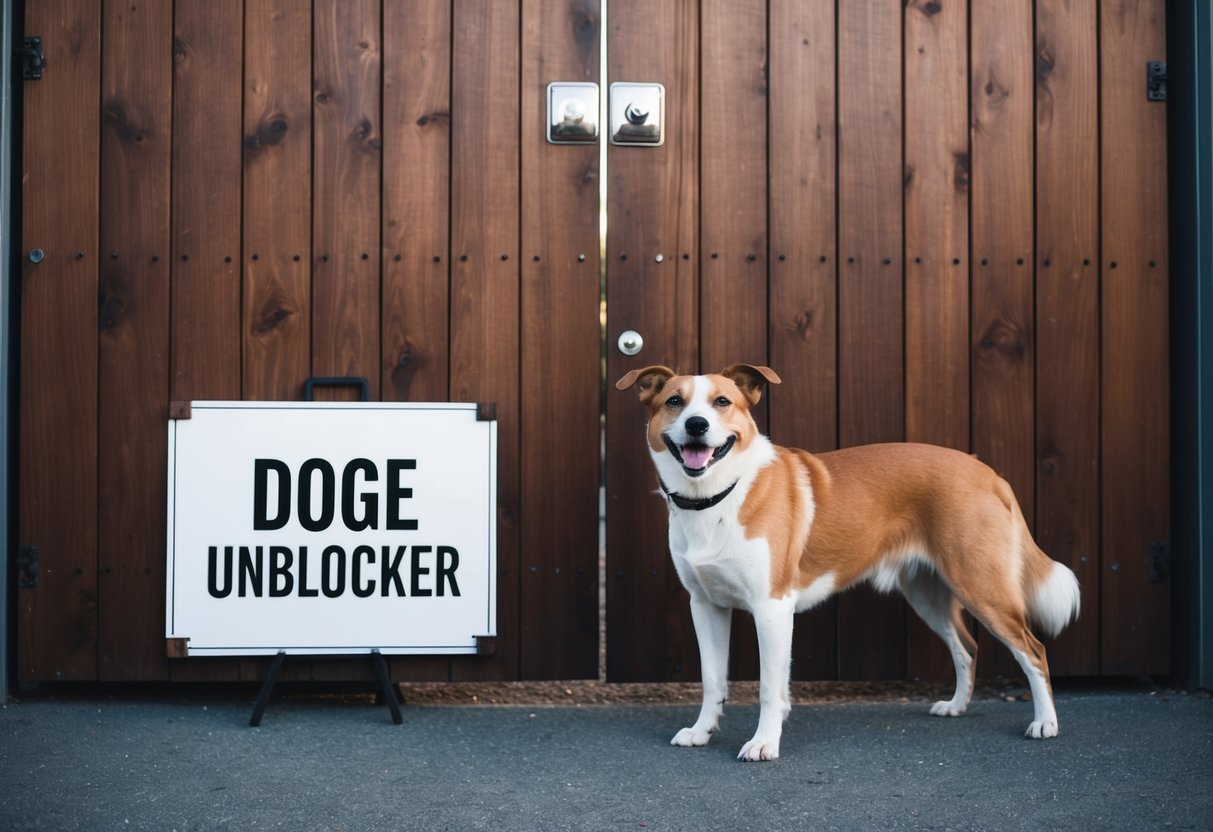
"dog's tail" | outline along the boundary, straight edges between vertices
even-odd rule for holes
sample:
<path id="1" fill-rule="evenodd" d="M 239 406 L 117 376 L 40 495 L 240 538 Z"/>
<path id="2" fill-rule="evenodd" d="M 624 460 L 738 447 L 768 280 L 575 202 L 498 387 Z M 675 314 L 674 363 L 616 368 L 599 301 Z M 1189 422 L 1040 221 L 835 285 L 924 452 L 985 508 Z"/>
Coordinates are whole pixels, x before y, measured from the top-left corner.
<path id="1" fill-rule="evenodd" d="M 1029 617 L 1043 635 L 1053 638 L 1079 616 L 1081 603 L 1081 593 L 1077 579 L 1072 570 L 1065 565 L 1050 558 L 1033 542 L 1030 536 L 1025 536 L 1024 593 Z"/>

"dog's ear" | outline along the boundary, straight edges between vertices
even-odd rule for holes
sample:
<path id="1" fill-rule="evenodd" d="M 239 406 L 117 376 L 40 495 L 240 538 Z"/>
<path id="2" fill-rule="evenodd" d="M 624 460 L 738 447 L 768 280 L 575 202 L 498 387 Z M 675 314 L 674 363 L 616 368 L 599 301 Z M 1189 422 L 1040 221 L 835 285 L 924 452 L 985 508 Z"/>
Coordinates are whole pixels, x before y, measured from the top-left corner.
<path id="1" fill-rule="evenodd" d="M 625 390 L 635 386 L 639 386 L 639 397 L 641 402 L 647 404 L 663 387 L 666 382 L 676 373 L 668 367 L 655 365 L 630 371 L 616 382 L 616 389 Z"/>
<path id="2" fill-rule="evenodd" d="M 752 406 L 757 404 L 762 397 L 762 383 L 778 384 L 782 382 L 777 373 L 768 367 L 745 364 L 735 364 L 723 370 L 721 375 L 733 381 L 747 398 Z"/>

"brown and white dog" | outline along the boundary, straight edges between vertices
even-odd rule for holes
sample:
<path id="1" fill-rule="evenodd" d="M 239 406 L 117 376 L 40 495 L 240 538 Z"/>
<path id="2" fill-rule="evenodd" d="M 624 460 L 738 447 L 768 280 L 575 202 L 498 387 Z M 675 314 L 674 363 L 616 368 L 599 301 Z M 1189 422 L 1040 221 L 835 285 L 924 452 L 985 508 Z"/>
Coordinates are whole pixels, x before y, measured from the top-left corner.
<path id="1" fill-rule="evenodd" d="M 726 697 L 729 635 L 732 609 L 747 610 L 755 619 L 760 651 L 760 718 L 755 736 L 740 749 L 741 759 L 756 761 L 777 758 L 784 719 L 790 711 L 789 680 L 794 615 L 865 579 L 884 592 L 898 587 L 913 608 L 949 648 L 956 671 L 955 695 L 930 707 L 932 715 L 957 716 L 966 710 L 973 691 L 976 645 L 962 618 L 962 605 L 1011 650 L 1029 680 L 1035 715 L 1025 734 L 1036 739 L 1057 736 L 1058 728 L 1044 647 L 1029 629 L 1028 620 L 1052 637 L 1079 614 L 1080 590 L 1072 571 L 1043 554 L 1033 540 L 1009 485 L 987 466 L 965 453 L 921 444 L 872 445 L 819 454 L 777 446 L 759 432 L 749 410 L 760 400 L 763 384 L 781 382 L 770 368 L 740 364 L 711 375 L 680 375 L 661 365 L 630 371 L 615 384 L 620 391 L 635 386 L 648 410 L 647 442 L 669 507 L 669 548 L 680 579 L 689 592 L 703 671 L 703 703 L 697 722 L 674 735 L 672 745 L 703 746 L 717 728 Z"/>

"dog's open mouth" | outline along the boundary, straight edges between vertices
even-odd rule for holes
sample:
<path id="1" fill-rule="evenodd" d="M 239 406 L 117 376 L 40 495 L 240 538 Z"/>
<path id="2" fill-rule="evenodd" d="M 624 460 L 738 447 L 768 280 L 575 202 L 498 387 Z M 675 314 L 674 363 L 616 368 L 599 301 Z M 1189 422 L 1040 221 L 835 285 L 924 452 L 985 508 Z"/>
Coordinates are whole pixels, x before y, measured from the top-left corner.
<path id="1" fill-rule="evenodd" d="M 668 435 L 663 435 L 663 439 L 672 454 L 682 465 L 686 473 L 692 477 L 700 476 L 714 463 L 725 456 L 732 448 L 736 440 L 736 436 L 730 436 L 724 444 L 716 448 L 700 443 L 688 443 L 679 447 Z"/>

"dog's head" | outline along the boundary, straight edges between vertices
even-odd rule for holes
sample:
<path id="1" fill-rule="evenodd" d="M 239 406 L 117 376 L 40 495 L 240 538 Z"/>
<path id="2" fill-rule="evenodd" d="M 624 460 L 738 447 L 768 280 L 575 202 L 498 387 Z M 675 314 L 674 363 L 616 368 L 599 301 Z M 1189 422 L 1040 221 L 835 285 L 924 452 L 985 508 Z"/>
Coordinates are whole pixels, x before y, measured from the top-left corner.
<path id="1" fill-rule="evenodd" d="M 736 363 L 717 374 L 699 375 L 678 375 L 666 366 L 651 366 L 629 372 L 616 383 L 617 389 L 638 388 L 640 401 L 648 407 L 648 444 L 662 480 L 672 489 L 687 483 L 693 492 L 710 492 L 725 480 L 733 483 L 739 475 L 740 458 L 760 433 L 750 411 L 760 401 L 763 383 L 779 384 L 780 377 L 770 368 Z"/>

